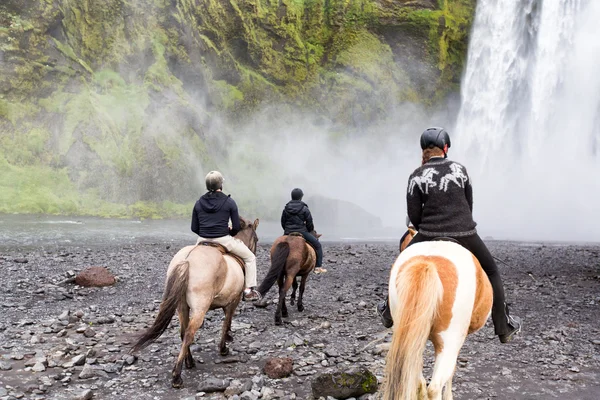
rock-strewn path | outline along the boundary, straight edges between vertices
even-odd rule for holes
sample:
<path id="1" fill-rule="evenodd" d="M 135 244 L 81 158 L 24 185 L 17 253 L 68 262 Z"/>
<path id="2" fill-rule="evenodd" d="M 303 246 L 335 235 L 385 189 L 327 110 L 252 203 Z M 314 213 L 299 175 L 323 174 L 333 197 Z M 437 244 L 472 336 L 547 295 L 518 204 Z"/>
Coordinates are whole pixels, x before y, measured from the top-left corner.
<path id="1" fill-rule="evenodd" d="M 165 243 L 124 247 L 0 249 L 0 399 L 26 398 L 31 399 L 192 399 L 196 398 L 269 399 L 311 399 L 311 381 L 320 373 L 362 365 L 381 378 L 385 359 L 375 339 L 389 340 L 390 332 L 381 326 L 374 311 L 375 305 L 386 294 L 388 271 L 397 254 L 396 244 L 325 244 L 327 273 L 310 277 L 305 296 L 305 310 L 302 314 L 290 306 L 290 316 L 281 328 L 273 325 L 274 306 L 261 310 L 243 302 L 234 319 L 232 353 L 223 359 L 216 350 L 223 313 L 215 311 L 210 313 L 192 348 L 198 366 L 193 370 L 183 370 L 184 388 L 178 391 L 170 387 L 170 372 L 180 344 L 176 317 L 162 338 L 135 356 L 128 354 L 133 337 L 153 321 L 161 297 L 165 270 L 170 258 L 179 249 Z M 577 246 L 490 242 L 491 252 L 513 266 L 500 265 L 513 311 L 524 319 L 524 334 L 516 343 L 501 346 L 489 324 L 478 333 L 468 338 L 459 359 L 454 388 L 456 399 L 600 399 L 600 246 Z M 105 266 L 118 277 L 115 286 L 100 288 L 82 288 L 70 282 L 76 273 L 88 266 Z M 281 379 L 270 379 L 263 371 L 264 364 L 270 357 L 290 357 L 293 361 L 293 374 Z M 259 278 L 264 275 L 268 266 L 268 247 L 259 247 Z M 432 351 L 428 348 L 426 372 L 430 373 Z"/>

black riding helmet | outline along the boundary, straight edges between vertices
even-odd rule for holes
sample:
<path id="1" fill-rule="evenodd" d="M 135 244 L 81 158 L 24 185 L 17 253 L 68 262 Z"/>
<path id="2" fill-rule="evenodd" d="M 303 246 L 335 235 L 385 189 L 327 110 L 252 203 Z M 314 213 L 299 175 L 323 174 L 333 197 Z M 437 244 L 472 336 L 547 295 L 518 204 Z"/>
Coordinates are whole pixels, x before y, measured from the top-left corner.
<path id="1" fill-rule="evenodd" d="M 446 144 L 450 149 L 451 145 L 450 138 L 448 132 L 444 128 L 438 127 L 430 127 L 423 132 L 420 139 L 420 143 L 422 150 L 424 150 L 432 146 L 437 147 L 443 150 Z M 446 156 L 445 150 L 444 155 Z"/>
<path id="2" fill-rule="evenodd" d="M 303 196 L 303 192 L 300 188 L 296 188 L 292 190 L 291 195 L 292 200 L 302 200 Z"/>

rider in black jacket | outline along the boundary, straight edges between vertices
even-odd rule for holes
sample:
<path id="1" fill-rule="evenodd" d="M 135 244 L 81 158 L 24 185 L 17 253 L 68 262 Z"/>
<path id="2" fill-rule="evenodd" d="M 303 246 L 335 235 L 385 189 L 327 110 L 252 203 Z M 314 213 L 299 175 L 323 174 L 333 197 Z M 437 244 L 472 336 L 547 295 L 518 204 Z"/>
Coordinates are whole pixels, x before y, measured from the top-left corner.
<path id="1" fill-rule="evenodd" d="M 433 240 L 437 237 L 450 237 L 457 241 L 474 255 L 487 275 L 492 286 L 494 295 L 492 313 L 492 317 L 496 333 L 503 344 L 509 341 L 521 330 L 521 319 L 510 316 L 505 301 L 505 296 L 501 277 L 493 257 L 477 233 L 476 224 L 472 217 L 473 201 L 473 192 L 470 178 L 464 166 L 447 158 L 447 153 L 450 146 L 450 137 L 443 128 L 429 128 L 421 134 L 422 165 L 413 172 L 409 178 L 407 193 L 407 212 L 410 220 L 418 232 L 408 246 L 421 242 Z M 393 323 L 387 302 L 378 305 L 378 310 L 385 327 L 391 327 Z"/>
<path id="2" fill-rule="evenodd" d="M 303 193 L 301 189 L 296 188 L 291 191 L 291 200 L 285 205 L 281 218 L 281 225 L 284 230 L 284 236 L 294 232 L 301 233 L 307 242 L 315 249 L 317 256 L 315 272 L 324 272 L 322 265 L 323 254 L 321 245 L 317 238 L 312 234 L 314 227 L 312 216 L 308 206 L 302 201 Z"/>

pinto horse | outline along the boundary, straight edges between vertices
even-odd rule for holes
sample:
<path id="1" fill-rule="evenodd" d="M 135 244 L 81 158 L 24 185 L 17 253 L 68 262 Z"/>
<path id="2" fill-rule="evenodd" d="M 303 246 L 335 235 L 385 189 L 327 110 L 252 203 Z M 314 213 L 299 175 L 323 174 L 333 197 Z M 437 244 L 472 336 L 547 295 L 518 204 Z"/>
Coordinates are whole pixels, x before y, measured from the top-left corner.
<path id="1" fill-rule="evenodd" d="M 392 267 L 389 283 L 389 303 L 394 323 L 392 341 L 387 355 L 383 396 L 383 400 L 441 400 L 444 386 L 443 400 L 452 400 L 452 381 L 459 352 L 468 334 L 475 332 L 483 326 L 490 315 L 493 297 L 491 284 L 476 258 L 468 250 L 456 243 L 445 241 L 420 242 L 406 248 L 415 231 L 408 233 L 401 243 L 402 251 Z M 435 362 L 432 378 L 428 387 L 422 373 L 423 365 L 423 354 L 428 339 L 434 344 Z"/>
<path id="2" fill-rule="evenodd" d="M 138 340 L 131 351 L 135 352 L 143 348 L 162 335 L 168 327 L 175 312 L 177 310 L 180 323 L 180 333 L 182 345 L 178 358 L 172 372 L 172 386 L 176 388 L 182 387 L 181 369 L 184 361 L 187 369 L 194 368 L 195 363 L 190 351 L 190 346 L 193 342 L 196 331 L 202 326 L 206 312 L 219 308 L 224 309 L 225 315 L 219 347 L 221 356 L 229 353 L 225 342 L 232 340 L 230 333 L 232 318 L 241 299 L 245 283 L 243 269 L 232 255 L 224 253 L 216 247 L 199 244 L 188 246 L 181 249 L 172 259 L 167 271 L 166 284 L 159 312 L 153 324 Z M 241 230 L 235 237 L 243 242 L 255 254 L 258 240 L 256 229 L 259 223 L 258 218 L 252 223 L 240 217 Z"/>
<path id="3" fill-rule="evenodd" d="M 263 296 L 263 300 L 253 303 L 258 307 L 266 307 L 267 303 L 264 296 L 277 280 L 279 291 L 279 300 L 275 315 L 275 325 L 282 325 L 282 317 L 288 318 L 288 311 L 285 302 L 285 296 L 290 287 L 293 287 L 290 302 L 293 307 L 295 302 L 296 292 L 298 285 L 295 277 L 301 277 L 297 306 L 298 311 L 304 311 L 303 296 L 307 280 L 310 272 L 314 270 L 316 263 L 316 253 L 312 246 L 298 233 L 291 233 L 291 234 L 278 237 L 273 244 L 270 251 L 271 259 L 271 266 L 267 274 L 259 286 L 258 290 Z M 314 231 L 311 233 L 318 238 L 322 236 Z"/>

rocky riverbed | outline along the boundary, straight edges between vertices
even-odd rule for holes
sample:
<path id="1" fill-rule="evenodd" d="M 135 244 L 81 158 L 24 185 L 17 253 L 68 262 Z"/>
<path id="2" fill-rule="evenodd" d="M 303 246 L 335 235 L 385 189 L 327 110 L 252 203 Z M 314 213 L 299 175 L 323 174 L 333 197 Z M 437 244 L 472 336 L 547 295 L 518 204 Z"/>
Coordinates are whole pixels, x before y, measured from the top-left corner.
<path id="1" fill-rule="evenodd" d="M 311 382 L 322 373 L 364 366 L 381 379 L 384 366 L 384 342 L 390 339 L 391 331 L 382 327 L 374 310 L 376 303 L 386 295 L 388 271 L 398 253 L 396 244 L 324 243 L 326 274 L 310 276 L 305 295 L 305 311 L 300 314 L 293 306 L 283 326 L 273 325 L 274 305 L 262 310 L 242 302 L 234 319 L 230 356 L 220 358 L 217 349 L 223 313 L 211 311 L 192 348 L 197 368 L 183 371 L 184 388 L 177 390 L 170 387 L 170 374 L 180 343 L 177 319 L 158 341 L 134 356 L 128 353 L 134 338 L 153 321 L 161 298 L 164 276 L 169 261 L 183 243 L 157 243 L 120 246 L 74 247 L 0 247 L 0 399 L 192 399 L 196 398 L 271 399 L 311 399 Z M 600 246 L 490 242 L 491 252 L 511 266 L 500 264 L 511 309 L 524 320 L 524 333 L 512 344 L 502 345 L 493 334 L 491 321 L 479 332 L 469 337 L 461 352 L 453 384 L 456 399 L 564 399 L 597 400 L 600 396 Z M 103 288 L 83 288 L 66 281 L 69 277 L 88 266 L 105 266 L 119 278 L 115 285 Z M 293 361 L 293 375 L 280 379 L 269 379 L 262 370 L 266 360 L 272 357 L 290 357 Z M 268 269 L 268 245 L 258 248 L 259 279 Z M 207 393 L 210 386 L 225 380 L 226 392 Z M 432 350 L 428 345 L 426 375 L 431 373 Z"/>

